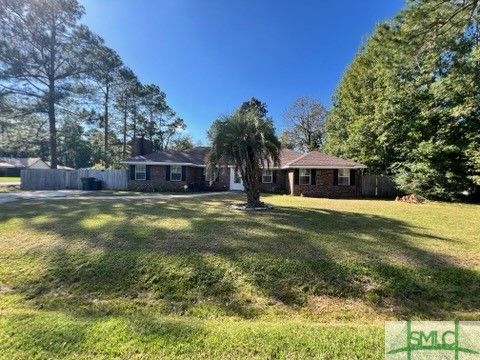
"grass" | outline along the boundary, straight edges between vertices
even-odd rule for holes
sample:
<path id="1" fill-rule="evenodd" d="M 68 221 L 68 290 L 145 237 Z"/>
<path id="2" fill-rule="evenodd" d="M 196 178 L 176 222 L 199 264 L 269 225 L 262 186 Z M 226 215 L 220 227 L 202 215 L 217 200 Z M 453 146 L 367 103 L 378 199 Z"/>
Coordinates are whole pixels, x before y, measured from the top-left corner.
<path id="1" fill-rule="evenodd" d="M 144 195 L 148 195 L 148 193 L 136 191 L 118 190 L 102 190 L 98 191 L 92 191 L 87 194 L 90 196 L 133 196 Z"/>
<path id="2" fill-rule="evenodd" d="M 19 192 L 20 190 L 20 185 L 0 185 L 0 194 L 10 192 Z"/>
<path id="3" fill-rule="evenodd" d="M 478 319 L 480 315 L 480 207 L 476 205 L 436 203 L 414 205 L 390 201 L 313 199 L 285 196 L 265 196 L 275 209 L 264 213 L 246 213 L 230 210 L 228 205 L 241 199 L 237 194 L 209 198 L 129 201 L 71 200 L 21 202 L 0 204 L 0 358 L 10 359 L 57 358 L 164 358 L 193 359 L 198 358 L 383 359 L 383 321 L 391 319 Z"/>
<path id="4" fill-rule="evenodd" d="M 181 195 L 200 194 L 206 192 L 192 192 L 178 191 L 174 191 L 166 192 L 168 191 L 158 192 L 143 192 L 139 191 L 121 190 L 102 190 L 98 191 L 94 191 L 88 192 L 88 196 L 143 196 L 166 195 Z"/>
<path id="5" fill-rule="evenodd" d="M 0 177 L 0 183 L 13 183 L 15 182 L 20 183 L 20 177 Z"/>

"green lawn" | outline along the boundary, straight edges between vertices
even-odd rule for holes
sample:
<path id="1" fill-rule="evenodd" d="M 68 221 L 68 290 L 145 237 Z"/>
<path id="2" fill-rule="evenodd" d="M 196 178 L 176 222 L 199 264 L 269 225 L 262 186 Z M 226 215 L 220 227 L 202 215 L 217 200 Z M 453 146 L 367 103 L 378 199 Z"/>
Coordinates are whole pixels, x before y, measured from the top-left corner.
<path id="1" fill-rule="evenodd" d="M 0 183 L 0 196 L 2 193 L 13 192 L 17 192 L 21 191 L 20 186 L 21 185 L 3 185 L 2 187 Z"/>
<path id="2" fill-rule="evenodd" d="M 101 190 L 99 191 L 92 191 L 88 192 L 88 196 L 144 196 L 167 195 L 188 195 L 206 193 L 204 192 L 196 192 L 174 191 L 168 192 L 164 191 L 160 192 L 144 192 L 140 191 L 120 190 Z"/>
<path id="3" fill-rule="evenodd" d="M 20 183 L 20 177 L 0 177 L 0 183 L 6 183 L 15 182 Z"/>
<path id="4" fill-rule="evenodd" d="M 198 359 L 218 358 L 355 359 L 383 359 L 383 326 L 386 319 L 480 319 L 480 206 L 440 203 L 414 205 L 390 201 L 313 199 L 287 196 L 268 196 L 263 199 L 275 207 L 266 213 L 246 213 L 229 210 L 229 204 L 242 198 L 232 195 L 209 198 L 129 201 L 67 200 L 24 202 L 0 204 L 0 359 L 88 358 L 155 359 L 161 358 Z"/>

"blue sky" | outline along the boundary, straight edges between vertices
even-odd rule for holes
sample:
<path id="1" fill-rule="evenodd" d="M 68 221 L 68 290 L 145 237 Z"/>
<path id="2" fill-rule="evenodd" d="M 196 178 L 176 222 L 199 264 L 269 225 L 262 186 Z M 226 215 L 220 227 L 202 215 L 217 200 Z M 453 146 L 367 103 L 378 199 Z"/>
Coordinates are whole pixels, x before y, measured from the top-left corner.
<path id="1" fill-rule="evenodd" d="M 222 114 L 229 113 L 244 101 L 254 96 L 267 103 L 270 114 L 273 118 L 278 132 L 284 127 L 283 112 L 297 96 L 309 95 L 319 98 L 326 106 L 330 106 L 333 93 L 344 71 L 353 58 L 358 48 L 373 30 L 376 24 L 393 16 L 404 4 L 403 0 L 315 0 L 310 1 L 196 0 L 80 0 L 87 10 L 83 22 L 106 40 L 107 45 L 115 49 L 122 57 L 126 65 L 132 68 L 144 83 L 157 83 L 166 94 L 168 102 L 187 123 L 189 133 L 196 140 L 205 142 L 207 129 L 213 120 Z"/>

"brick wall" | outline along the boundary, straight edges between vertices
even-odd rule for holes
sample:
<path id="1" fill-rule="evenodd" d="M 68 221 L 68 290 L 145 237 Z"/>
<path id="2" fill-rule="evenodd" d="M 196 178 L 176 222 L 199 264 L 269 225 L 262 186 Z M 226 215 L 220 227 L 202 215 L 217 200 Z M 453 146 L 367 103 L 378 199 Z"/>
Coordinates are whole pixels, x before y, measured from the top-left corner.
<path id="1" fill-rule="evenodd" d="M 356 176 L 356 184 L 348 186 L 334 185 L 334 169 L 316 169 L 316 185 L 304 185 L 294 184 L 294 170 L 289 170 L 288 182 L 291 194 L 296 196 L 300 195 L 314 197 L 330 197 L 334 198 L 339 197 L 354 197 L 359 196 L 358 185 L 358 172 Z"/>
<path id="2" fill-rule="evenodd" d="M 270 183 L 262 183 L 260 184 L 260 188 L 262 192 L 278 192 L 276 191 L 285 192 L 287 191 L 287 171 L 285 170 L 274 170 L 276 179 L 275 180 L 277 181 Z"/>
<path id="3" fill-rule="evenodd" d="M 215 191 L 228 190 L 229 184 L 229 173 L 223 169 L 220 171 L 218 180 L 210 184 L 204 181 L 202 175 L 202 168 L 198 167 L 193 167 L 187 166 L 186 168 L 185 181 L 170 181 L 166 178 L 167 170 L 167 166 L 159 165 L 150 165 L 150 180 L 129 180 L 129 189 L 137 191 L 177 191 L 184 190 L 184 186 L 187 185 L 198 190 L 210 190 Z"/>
<path id="4" fill-rule="evenodd" d="M 219 171 L 218 180 L 214 182 L 205 184 L 206 187 L 205 190 L 218 191 L 222 191 L 229 190 L 230 184 L 230 169 L 226 168 L 220 168 Z"/>
<path id="5" fill-rule="evenodd" d="M 271 184 L 262 183 L 260 186 L 262 192 L 285 191 L 291 195 L 300 196 L 300 195 L 314 197 L 353 197 L 360 196 L 359 187 L 359 175 L 357 172 L 356 181 L 356 185 L 347 186 L 335 185 L 333 179 L 334 173 L 334 169 L 316 169 L 316 185 L 304 185 L 294 184 L 294 169 L 288 170 L 276 170 L 276 182 Z M 203 181 L 202 174 L 202 168 L 196 167 L 186 167 L 186 181 L 168 181 L 166 178 L 166 166 L 160 166 L 152 165 L 150 168 L 150 180 L 141 181 L 137 180 L 129 180 L 129 189 L 140 191 L 176 191 L 183 190 L 185 185 L 190 185 L 195 184 L 199 190 L 221 191 L 228 190 L 230 185 L 230 171 L 226 167 L 219 170 L 218 181 L 210 183 Z"/>

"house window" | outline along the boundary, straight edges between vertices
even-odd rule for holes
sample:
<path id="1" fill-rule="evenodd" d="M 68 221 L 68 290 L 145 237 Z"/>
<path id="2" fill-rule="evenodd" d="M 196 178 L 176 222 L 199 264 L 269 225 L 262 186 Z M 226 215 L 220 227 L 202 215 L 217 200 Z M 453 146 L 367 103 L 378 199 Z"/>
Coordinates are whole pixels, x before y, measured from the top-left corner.
<path id="1" fill-rule="evenodd" d="M 135 165 L 135 180 L 146 180 L 146 165 Z"/>
<path id="2" fill-rule="evenodd" d="M 172 165 L 170 169 L 170 181 L 181 181 L 182 179 L 182 166 L 176 165 Z"/>
<path id="3" fill-rule="evenodd" d="M 262 183 L 272 183 L 273 181 L 273 174 L 272 170 L 268 169 L 264 169 L 262 173 Z"/>
<path id="4" fill-rule="evenodd" d="M 350 170 L 348 169 L 339 169 L 338 172 L 338 185 L 347 186 L 351 185 L 350 184 Z"/>
<path id="5" fill-rule="evenodd" d="M 311 183 L 311 169 L 299 169 L 299 184 L 302 185 L 310 185 Z"/>

